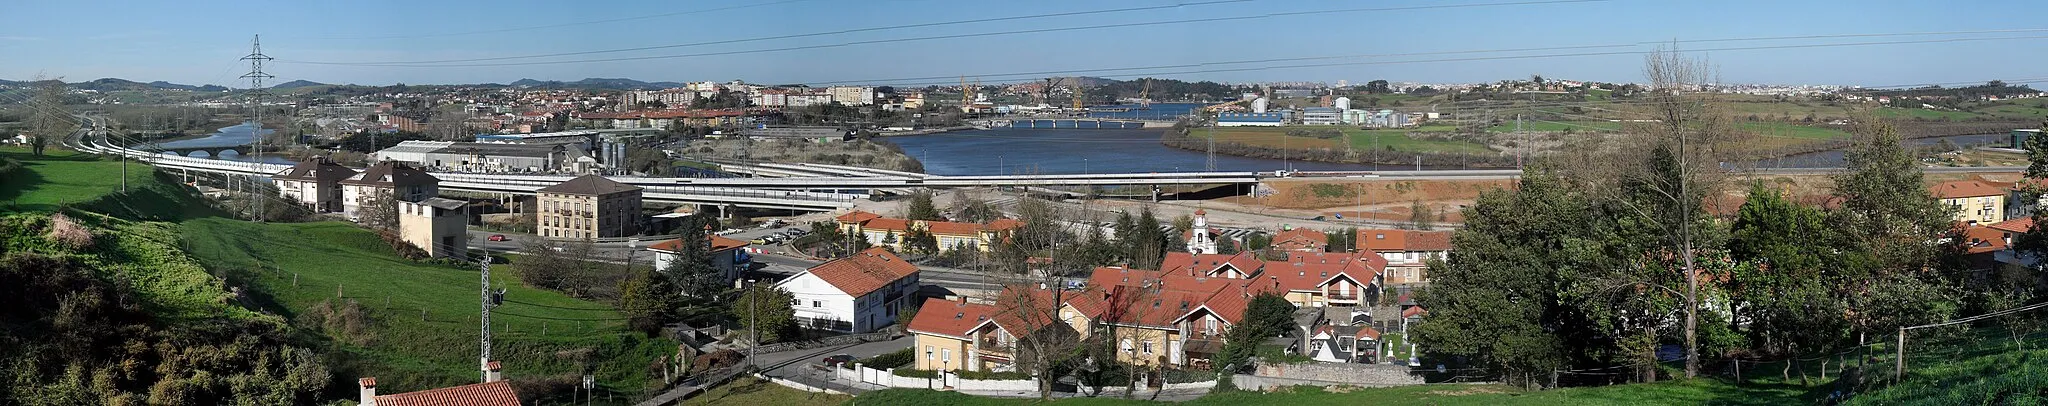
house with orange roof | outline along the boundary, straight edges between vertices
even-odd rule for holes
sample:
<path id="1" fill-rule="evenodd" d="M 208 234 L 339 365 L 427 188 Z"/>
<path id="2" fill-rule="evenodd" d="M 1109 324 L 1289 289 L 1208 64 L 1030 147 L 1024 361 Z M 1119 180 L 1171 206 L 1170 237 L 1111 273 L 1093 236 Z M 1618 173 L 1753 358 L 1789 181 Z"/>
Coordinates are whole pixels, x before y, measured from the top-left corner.
<path id="1" fill-rule="evenodd" d="M 1276 250 L 1310 252 L 1320 252 L 1325 251 L 1328 244 L 1328 236 L 1321 231 L 1298 227 L 1283 231 L 1274 235 L 1270 247 Z"/>
<path id="2" fill-rule="evenodd" d="M 798 323 L 806 328 L 852 333 L 865 333 L 892 324 L 902 306 L 912 299 L 918 289 L 919 268 L 883 248 L 871 248 L 852 255 L 815 266 L 776 283 L 775 287 L 792 293 L 794 298 L 791 304 Z"/>
<path id="3" fill-rule="evenodd" d="M 743 249 L 749 245 L 748 242 L 712 234 L 707 236 L 706 246 L 709 251 L 712 267 L 719 270 L 727 285 L 732 285 L 751 264 L 751 256 Z M 682 239 L 672 239 L 659 242 L 648 246 L 647 250 L 654 253 L 656 270 L 666 270 L 682 255 Z"/>
<path id="4" fill-rule="evenodd" d="M 518 406 L 522 404 L 515 390 L 502 376 L 499 361 L 489 361 L 483 365 L 485 382 L 473 384 L 385 395 L 377 394 L 377 381 L 375 377 L 359 377 L 359 406 Z"/>
<path id="5" fill-rule="evenodd" d="M 1452 247 L 1452 231 L 1427 231 L 1380 229 L 1361 229 L 1356 236 L 1356 250 L 1377 253 L 1387 261 L 1386 283 L 1393 286 L 1428 283 L 1426 264 L 1428 260 L 1445 258 Z"/>
<path id="6" fill-rule="evenodd" d="M 2030 254 L 2025 254 L 2012 249 L 2013 244 L 2021 234 L 2029 232 L 2034 226 L 2033 217 L 2020 217 L 1989 225 L 1982 228 L 1997 232 L 1997 237 L 2002 241 L 2004 249 L 1994 252 L 1992 258 L 1995 263 L 2016 265 L 2026 269 L 2033 269 L 2042 263 L 2042 259 Z"/>
<path id="7" fill-rule="evenodd" d="M 2007 191 L 1982 180 L 1962 180 L 1938 183 L 1930 188 L 1930 192 L 1952 210 L 1955 221 L 1966 224 L 1990 224 L 2004 221 Z"/>

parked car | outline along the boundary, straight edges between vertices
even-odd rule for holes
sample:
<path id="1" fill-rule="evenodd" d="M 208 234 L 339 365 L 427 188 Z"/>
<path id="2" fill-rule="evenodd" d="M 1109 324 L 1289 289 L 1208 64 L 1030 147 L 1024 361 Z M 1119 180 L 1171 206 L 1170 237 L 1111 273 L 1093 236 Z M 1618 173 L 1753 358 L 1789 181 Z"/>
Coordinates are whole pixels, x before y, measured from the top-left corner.
<path id="1" fill-rule="evenodd" d="M 497 242 L 509 241 L 509 238 L 507 236 L 500 234 L 495 234 L 488 237 L 487 238 L 488 241 Z"/>
<path id="2" fill-rule="evenodd" d="M 790 234 L 800 236 L 807 235 L 810 231 L 799 228 L 790 228 L 784 231 Z"/>
<path id="3" fill-rule="evenodd" d="M 823 358 L 821 362 L 826 365 L 831 366 L 838 366 L 844 364 L 848 364 L 854 361 L 855 357 L 849 354 L 836 354 Z"/>

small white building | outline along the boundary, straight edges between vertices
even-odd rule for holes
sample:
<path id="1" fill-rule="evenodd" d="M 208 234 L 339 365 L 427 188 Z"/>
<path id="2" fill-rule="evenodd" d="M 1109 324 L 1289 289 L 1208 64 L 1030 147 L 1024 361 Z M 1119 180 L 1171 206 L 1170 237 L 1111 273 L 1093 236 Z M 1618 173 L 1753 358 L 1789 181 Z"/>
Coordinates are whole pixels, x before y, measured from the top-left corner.
<path id="1" fill-rule="evenodd" d="M 872 248 L 844 258 L 824 263 L 776 283 L 775 287 L 792 293 L 794 297 L 791 304 L 797 323 L 806 328 L 852 333 L 865 333 L 893 323 L 902 306 L 913 300 L 918 289 L 919 269 L 886 249 Z"/>

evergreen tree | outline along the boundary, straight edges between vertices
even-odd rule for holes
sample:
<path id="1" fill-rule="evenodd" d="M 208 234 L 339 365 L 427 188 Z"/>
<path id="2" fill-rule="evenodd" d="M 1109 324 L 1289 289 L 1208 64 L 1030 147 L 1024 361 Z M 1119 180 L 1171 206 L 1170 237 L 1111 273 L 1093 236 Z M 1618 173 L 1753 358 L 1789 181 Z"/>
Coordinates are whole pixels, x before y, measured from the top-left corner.
<path id="1" fill-rule="evenodd" d="M 1613 342 L 1605 330 L 1597 330 L 1594 318 L 1584 313 L 1575 282 L 1585 278 L 1578 272 L 1597 268 L 1583 259 L 1605 257 L 1605 249 L 1587 227 L 1603 216 L 1596 213 L 1591 202 L 1570 192 L 1574 188 L 1545 168 L 1533 168 L 1514 190 L 1487 191 L 1466 212 L 1466 227 L 1452 235 L 1455 247 L 1446 260 L 1429 263 L 1432 283 L 1417 293 L 1416 301 L 1431 311 L 1424 322 L 1410 328 L 1416 339 L 1443 354 L 1467 357 L 1473 363 L 1498 371 L 1508 383 L 1529 386 L 1548 380 L 1549 371 L 1572 365 L 1575 360 L 1599 354 Z"/>
<path id="2" fill-rule="evenodd" d="M 1842 201 L 1840 209 L 1833 211 L 1829 222 L 1844 230 L 1839 248 L 1850 254 L 1837 263 L 1847 273 L 1836 291 L 1854 310 L 1852 321 L 1860 332 L 1867 334 L 1891 334 L 1898 327 L 1942 320 L 1956 311 L 1958 303 L 1952 292 L 1923 277 L 1958 260 L 1963 240 L 1949 210 L 1927 191 L 1919 162 L 1900 145 L 1900 137 L 1891 123 L 1864 119 L 1865 125 L 1857 130 L 1855 145 L 1845 152 L 1847 171 L 1835 176 L 1836 190 Z"/>
<path id="3" fill-rule="evenodd" d="M 746 329 L 758 331 L 763 343 L 777 342 L 794 337 L 791 332 L 794 328 L 794 308 L 791 304 L 794 298 L 792 293 L 765 283 L 755 283 L 742 290 L 740 295 L 728 304 L 731 317 Z"/>
<path id="4" fill-rule="evenodd" d="M 911 195 L 905 218 L 912 220 L 946 221 L 946 219 L 935 206 L 931 192 L 925 190 L 921 190 Z"/>

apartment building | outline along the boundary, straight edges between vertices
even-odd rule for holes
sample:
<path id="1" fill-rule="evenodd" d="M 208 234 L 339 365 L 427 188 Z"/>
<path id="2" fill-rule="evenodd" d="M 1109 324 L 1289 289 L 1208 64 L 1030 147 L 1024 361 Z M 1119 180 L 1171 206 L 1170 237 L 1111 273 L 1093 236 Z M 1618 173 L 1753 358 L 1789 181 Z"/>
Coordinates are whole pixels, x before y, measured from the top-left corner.
<path id="1" fill-rule="evenodd" d="M 617 182 L 598 175 L 585 175 L 536 191 L 539 210 L 536 217 L 536 230 L 542 237 L 564 239 L 585 239 L 627 237 L 638 233 L 642 206 L 642 188 Z"/>

